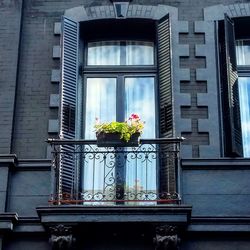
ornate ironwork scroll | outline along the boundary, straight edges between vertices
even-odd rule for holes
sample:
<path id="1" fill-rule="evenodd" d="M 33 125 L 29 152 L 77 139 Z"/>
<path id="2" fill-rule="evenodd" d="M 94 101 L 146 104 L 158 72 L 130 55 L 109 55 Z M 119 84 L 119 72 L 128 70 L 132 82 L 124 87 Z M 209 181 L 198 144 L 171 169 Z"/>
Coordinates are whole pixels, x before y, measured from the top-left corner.
<path id="1" fill-rule="evenodd" d="M 60 204 L 102 205 L 114 204 L 151 205 L 159 204 L 180 203 L 180 197 L 177 182 L 178 178 L 179 156 L 179 150 L 181 139 L 153 139 L 151 140 L 141 140 L 139 147 L 98 147 L 95 140 L 53 140 L 49 141 L 54 148 L 53 152 L 54 188 L 51 198 L 50 203 L 59 205 Z M 61 188 L 61 172 L 67 177 L 67 186 L 72 186 L 70 193 L 60 192 Z M 65 162 L 69 160 L 73 162 L 76 169 L 72 172 L 66 172 L 62 167 L 61 161 Z M 82 179 L 79 192 L 76 186 L 76 180 Z M 70 145 L 67 152 L 64 145 Z M 75 177 L 76 173 L 82 177 Z M 62 152 L 62 145 L 64 149 Z"/>

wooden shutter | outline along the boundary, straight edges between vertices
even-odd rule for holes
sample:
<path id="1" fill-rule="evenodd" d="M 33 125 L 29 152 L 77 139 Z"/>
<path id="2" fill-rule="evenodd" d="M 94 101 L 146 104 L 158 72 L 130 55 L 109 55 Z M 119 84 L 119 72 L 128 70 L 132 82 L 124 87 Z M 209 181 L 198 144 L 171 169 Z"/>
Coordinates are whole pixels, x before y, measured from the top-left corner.
<path id="1" fill-rule="evenodd" d="M 71 20 L 67 18 L 63 17 L 62 24 L 63 31 L 62 34 L 62 63 L 61 94 L 60 119 L 60 139 L 75 139 L 75 133 L 76 135 L 75 127 L 77 87 L 78 75 L 78 43 L 79 45 L 78 23 Z M 64 197 L 75 193 L 77 185 L 76 166 L 74 151 L 74 146 L 70 145 L 62 145 L 61 150 L 59 176 L 59 194 L 63 194 Z"/>
<path id="2" fill-rule="evenodd" d="M 173 116 L 172 93 L 171 51 L 170 23 L 169 15 L 167 15 L 160 20 L 159 21 L 157 27 L 158 49 L 157 53 L 158 59 L 158 69 L 159 87 L 160 121 L 160 137 L 173 137 Z M 172 155 L 166 155 L 166 152 L 172 150 L 172 145 L 161 145 L 160 149 L 162 156 L 159 158 L 162 158 L 160 165 L 160 193 L 173 193 L 176 191 L 175 168 L 175 164 Z"/>
<path id="3" fill-rule="evenodd" d="M 234 28 L 234 24 L 232 20 L 226 15 L 225 16 L 224 23 L 220 23 L 219 30 L 220 31 L 219 36 L 220 47 L 221 77 L 222 106 L 223 112 L 224 141 L 225 147 L 225 154 L 228 156 L 243 156 L 242 134 L 241 129 L 240 110 L 239 101 L 238 78 L 237 69 L 236 52 L 235 41 Z"/>
<path id="4" fill-rule="evenodd" d="M 158 27 L 157 31 L 158 39 L 158 58 L 159 80 L 159 95 L 160 101 L 159 99 L 160 107 L 160 137 L 173 137 L 173 114 L 172 97 L 171 64 L 171 51 L 170 44 L 171 46 L 170 37 L 170 26 L 169 15 L 168 15 L 158 21 Z"/>

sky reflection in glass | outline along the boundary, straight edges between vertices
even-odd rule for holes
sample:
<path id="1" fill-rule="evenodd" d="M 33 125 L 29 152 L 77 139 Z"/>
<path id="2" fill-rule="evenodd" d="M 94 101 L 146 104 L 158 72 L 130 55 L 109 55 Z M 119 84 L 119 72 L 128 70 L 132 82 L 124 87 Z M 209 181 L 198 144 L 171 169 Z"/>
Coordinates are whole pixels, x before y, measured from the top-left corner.
<path id="1" fill-rule="evenodd" d="M 129 117 L 131 113 L 137 113 L 145 123 L 145 127 L 143 131 L 142 138 L 155 138 L 155 102 L 154 81 L 154 77 L 125 77 L 125 116 Z M 143 192 L 147 193 L 152 192 L 156 192 L 156 159 L 154 159 L 155 154 L 148 154 L 148 159 L 144 161 L 140 161 L 140 164 L 137 164 L 136 160 L 132 160 L 127 162 L 126 167 L 126 192 L 133 192 L 138 193 Z M 145 144 L 144 149 L 148 148 Z M 143 158 L 143 153 L 141 157 Z"/>
<path id="2" fill-rule="evenodd" d="M 94 127 L 97 117 L 103 122 L 108 122 L 116 120 L 116 78 L 87 78 L 86 97 L 86 108 L 85 131 L 85 139 L 97 139 L 94 131 Z M 104 193 L 105 187 L 105 177 L 109 171 L 111 176 L 113 174 L 114 170 L 110 172 L 108 167 L 102 165 L 104 155 L 99 153 L 99 160 L 89 159 L 85 162 L 83 166 L 84 170 L 82 180 L 83 178 L 83 183 L 82 190 L 91 194 L 99 192 Z M 110 161 L 107 158 L 106 161 Z"/>
<path id="3" fill-rule="evenodd" d="M 250 77 L 239 77 L 239 88 L 240 106 L 241 120 L 242 132 L 243 144 L 243 148 L 244 156 L 246 157 L 250 157 Z"/>

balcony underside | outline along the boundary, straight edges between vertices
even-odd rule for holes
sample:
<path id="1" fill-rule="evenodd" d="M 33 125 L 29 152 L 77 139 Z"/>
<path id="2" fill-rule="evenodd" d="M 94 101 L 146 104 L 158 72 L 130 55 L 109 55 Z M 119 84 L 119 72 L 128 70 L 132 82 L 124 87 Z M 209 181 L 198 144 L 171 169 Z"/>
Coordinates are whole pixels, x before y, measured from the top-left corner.
<path id="1" fill-rule="evenodd" d="M 173 205 L 151 206 L 106 206 L 97 207 L 93 206 L 85 207 L 87 206 L 67 206 L 59 205 L 61 206 L 56 206 L 38 207 L 37 210 L 43 224 L 63 223 L 70 224 L 99 223 L 142 223 L 171 224 L 187 225 L 190 219 L 191 213 L 191 206 L 179 205 Z"/>

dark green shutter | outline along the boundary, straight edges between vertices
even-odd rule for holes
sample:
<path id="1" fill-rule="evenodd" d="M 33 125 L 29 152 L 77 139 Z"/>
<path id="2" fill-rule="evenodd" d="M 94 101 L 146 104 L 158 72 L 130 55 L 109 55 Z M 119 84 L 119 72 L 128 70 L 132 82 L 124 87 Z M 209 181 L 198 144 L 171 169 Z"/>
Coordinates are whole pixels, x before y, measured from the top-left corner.
<path id="1" fill-rule="evenodd" d="M 62 65 L 61 94 L 60 127 L 60 139 L 75 139 L 76 132 L 75 129 L 76 104 L 77 92 L 78 70 L 78 43 L 79 45 L 78 23 L 71 20 L 67 18 L 63 17 L 62 24 L 62 30 L 63 28 L 62 37 Z M 74 146 L 67 145 L 63 145 L 61 148 L 60 164 L 59 177 L 59 193 L 64 196 L 72 196 L 76 191 L 77 182 L 76 169 L 76 163 L 74 153 Z"/>
<path id="2" fill-rule="evenodd" d="M 160 106 L 159 111 L 160 117 L 159 121 L 160 125 L 160 137 L 173 137 L 173 116 L 172 93 L 171 51 L 170 23 L 169 15 L 167 15 L 158 21 L 157 30 L 157 35 L 158 49 L 157 53 L 158 59 L 158 67 L 159 89 L 159 104 Z M 176 191 L 175 169 L 175 165 L 171 155 L 166 156 L 166 152 L 172 150 L 172 146 L 164 145 L 160 146 L 160 150 L 163 155 L 162 159 L 164 159 L 160 163 L 160 193 L 168 192 L 166 193 L 172 193 Z"/>
<path id="3" fill-rule="evenodd" d="M 234 24 L 232 20 L 226 15 L 225 16 L 224 23 L 220 23 L 219 30 L 220 53 L 221 71 L 221 84 L 222 100 L 223 118 L 224 138 L 225 152 L 226 156 L 242 156 L 243 154 L 242 136 L 241 127 L 240 112 L 239 101 L 238 78 L 237 70 L 236 51 L 235 43 Z"/>

